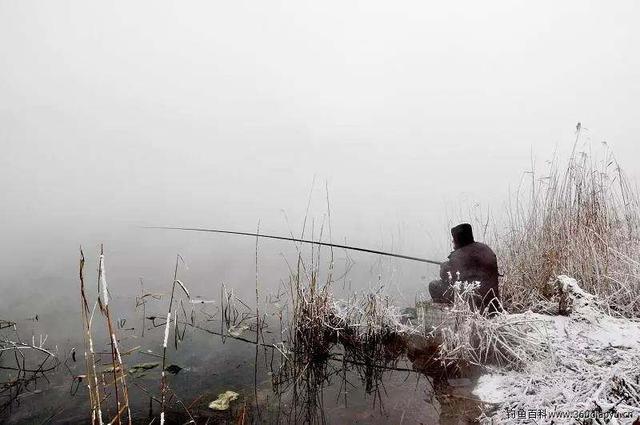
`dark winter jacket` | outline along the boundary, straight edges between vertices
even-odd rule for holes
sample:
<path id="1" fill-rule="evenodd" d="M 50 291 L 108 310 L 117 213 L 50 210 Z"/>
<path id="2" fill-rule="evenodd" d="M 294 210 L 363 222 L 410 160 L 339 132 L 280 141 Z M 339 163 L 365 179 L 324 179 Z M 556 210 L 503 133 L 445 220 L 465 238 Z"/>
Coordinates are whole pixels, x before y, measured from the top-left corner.
<path id="1" fill-rule="evenodd" d="M 452 283 L 456 281 L 480 282 L 480 286 L 475 293 L 475 304 L 483 312 L 489 306 L 489 312 L 497 311 L 497 304 L 490 302 L 495 298 L 500 299 L 498 283 L 498 269 L 496 256 L 492 249 L 483 243 L 474 242 L 470 224 L 463 225 L 452 228 L 452 234 L 454 241 L 454 251 L 449 255 L 448 260 L 442 264 L 440 275 L 442 281 Z"/>

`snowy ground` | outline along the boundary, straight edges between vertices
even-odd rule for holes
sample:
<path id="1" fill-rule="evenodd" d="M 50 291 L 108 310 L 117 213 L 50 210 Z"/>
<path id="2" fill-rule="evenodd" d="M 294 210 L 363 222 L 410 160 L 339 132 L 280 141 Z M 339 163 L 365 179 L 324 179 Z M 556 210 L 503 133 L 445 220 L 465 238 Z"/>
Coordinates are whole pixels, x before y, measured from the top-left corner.
<path id="1" fill-rule="evenodd" d="M 531 320 L 539 320 L 548 340 L 551 350 L 539 359 L 519 371 L 495 370 L 491 373 L 482 376 L 473 392 L 476 396 L 495 407 L 487 413 L 486 422 L 496 424 L 525 423 L 539 424 L 590 423 L 633 424 L 640 416 L 640 322 L 610 316 L 604 313 L 595 297 L 582 291 L 574 280 L 561 275 L 558 282 L 570 296 L 573 306 L 570 316 L 551 316 L 529 312 L 519 315 Z"/>

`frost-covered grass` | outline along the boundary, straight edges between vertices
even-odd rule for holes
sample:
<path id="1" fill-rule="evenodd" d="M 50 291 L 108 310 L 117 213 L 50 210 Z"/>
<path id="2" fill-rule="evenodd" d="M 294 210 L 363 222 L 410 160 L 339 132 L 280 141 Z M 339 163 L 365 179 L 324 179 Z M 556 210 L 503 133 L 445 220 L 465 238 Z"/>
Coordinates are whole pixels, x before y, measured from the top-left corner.
<path id="1" fill-rule="evenodd" d="M 631 185 L 611 151 L 605 146 L 602 154 L 592 156 L 590 146 L 581 146 L 579 128 L 572 153 L 566 166 L 555 160 L 551 162 L 548 169 L 540 175 L 531 170 L 531 184 L 529 188 L 521 188 L 512 196 L 506 211 L 506 217 L 500 217 L 498 221 L 506 220 L 487 235 L 498 256 L 501 272 L 505 274 L 500 284 L 503 302 L 510 312 L 521 312 L 531 309 L 535 311 L 553 295 L 547 283 L 563 273 L 579 280 L 584 289 L 605 301 L 612 310 L 629 317 L 640 316 L 640 205 L 637 188 Z"/>
<path id="2" fill-rule="evenodd" d="M 571 304 L 571 313 L 567 316 L 552 316 L 530 312 L 515 314 L 511 317 L 538 321 L 546 329 L 552 355 L 530 360 L 523 370 L 509 370 L 494 367 L 493 372 L 481 377 L 473 393 L 488 403 L 495 403 L 495 409 L 487 414 L 487 423 L 523 423 L 519 419 L 508 416 L 508 412 L 516 413 L 520 408 L 525 412 L 542 409 L 547 415 L 554 411 L 606 412 L 631 415 L 631 417 L 614 419 L 609 422 L 586 422 L 591 423 L 632 423 L 640 414 L 640 321 L 608 315 L 602 308 L 603 303 L 596 297 L 582 290 L 575 280 L 561 275 L 558 282 L 566 291 Z M 537 423 L 551 423 L 551 417 L 537 417 Z M 556 419 L 555 423 L 566 423 L 568 419 L 560 420 Z"/>
<path id="3" fill-rule="evenodd" d="M 483 315 L 470 307 L 469 299 L 477 285 L 457 281 L 454 285 L 454 305 L 447 311 L 446 319 L 442 324 L 431 331 L 431 335 L 441 341 L 439 348 L 439 357 L 446 364 L 465 363 L 480 366 L 492 364 L 513 369 L 521 368 L 535 360 L 548 357 L 550 354 L 548 337 L 540 320 L 524 315 L 512 315 L 505 312 L 497 314 L 490 318 Z"/>
<path id="4" fill-rule="evenodd" d="M 345 300 L 337 300 L 333 302 L 332 311 L 336 324 L 343 330 L 348 332 L 361 342 L 369 339 L 388 334 L 411 334 L 421 332 L 421 328 L 416 324 L 409 323 L 404 320 L 405 316 L 399 308 L 392 304 L 389 297 L 383 295 L 379 292 L 355 295 Z"/>

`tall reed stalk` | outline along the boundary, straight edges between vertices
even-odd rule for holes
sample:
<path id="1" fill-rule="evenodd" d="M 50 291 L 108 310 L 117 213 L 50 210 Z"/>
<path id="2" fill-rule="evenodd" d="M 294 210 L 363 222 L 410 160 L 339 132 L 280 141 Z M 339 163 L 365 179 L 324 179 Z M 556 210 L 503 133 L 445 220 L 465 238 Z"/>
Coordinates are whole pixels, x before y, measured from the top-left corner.
<path id="1" fill-rule="evenodd" d="M 558 275 L 565 274 L 576 278 L 585 290 L 607 300 L 611 309 L 627 316 L 640 316 L 640 213 L 638 192 L 630 183 L 608 146 L 603 146 L 604 156 L 598 161 L 588 145 L 584 152 L 577 150 L 581 139 L 581 130 L 579 126 L 568 165 L 562 167 L 557 158 L 551 164 L 548 174 L 539 179 L 532 170 L 530 191 L 517 194 L 510 200 L 507 210 L 506 225 L 493 236 L 503 276 L 501 287 L 504 303 L 510 311 L 520 311 L 535 307 L 553 297 L 553 288 L 548 283 Z"/>
<path id="2" fill-rule="evenodd" d="M 103 395 L 107 393 L 107 388 L 112 386 L 116 410 L 115 416 L 108 423 L 120 424 L 124 422 L 130 424 L 132 420 L 130 409 L 125 367 L 118 344 L 118 340 L 112 320 L 109 304 L 110 300 L 105 271 L 104 251 L 101 245 L 97 273 L 98 296 L 93 308 L 89 309 L 89 302 L 86 294 L 84 280 L 84 269 L 85 261 L 84 252 L 80 250 L 79 276 L 80 280 L 81 307 L 84 331 L 85 359 L 86 374 L 88 383 L 92 424 L 103 424 L 105 420 L 102 409 Z M 100 312 L 105 320 L 109 336 L 111 368 L 103 373 L 112 374 L 113 382 L 106 381 L 96 367 L 99 361 L 95 348 L 92 332 L 92 327 L 96 309 L 99 305 Z"/>
<path id="3" fill-rule="evenodd" d="M 90 310 L 85 291 L 84 276 L 84 271 L 85 257 L 81 248 L 80 253 L 79 274 L 81 298 L 81 306 L 84 331 L 83 335 L 85 351 L 84 353 L 87 382 L 88 382 L 89 396 L 91 408 L 91 420 L 92 424 L 103 424 L 101 405 L 100 387 L 98 381 L 98 374 L 96 368 L 96 361 L 91 329 L 92 327 L 93 312 L 95 311 L 95 304 L 93 310 Z"/>

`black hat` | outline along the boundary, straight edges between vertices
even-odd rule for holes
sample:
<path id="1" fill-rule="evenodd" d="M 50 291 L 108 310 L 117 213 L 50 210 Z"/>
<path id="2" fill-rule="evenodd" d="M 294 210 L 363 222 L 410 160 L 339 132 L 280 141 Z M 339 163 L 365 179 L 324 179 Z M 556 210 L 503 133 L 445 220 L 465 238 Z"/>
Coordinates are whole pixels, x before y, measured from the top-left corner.
<path id="1" fill-rule="evenodd" d="M 474 239 L 471 225 L 467 223 L 462 223 L 452 228 L 451 231 L 454 243 L 454 248 L 457 249 L 465 246 L 474 242 Z"/>

